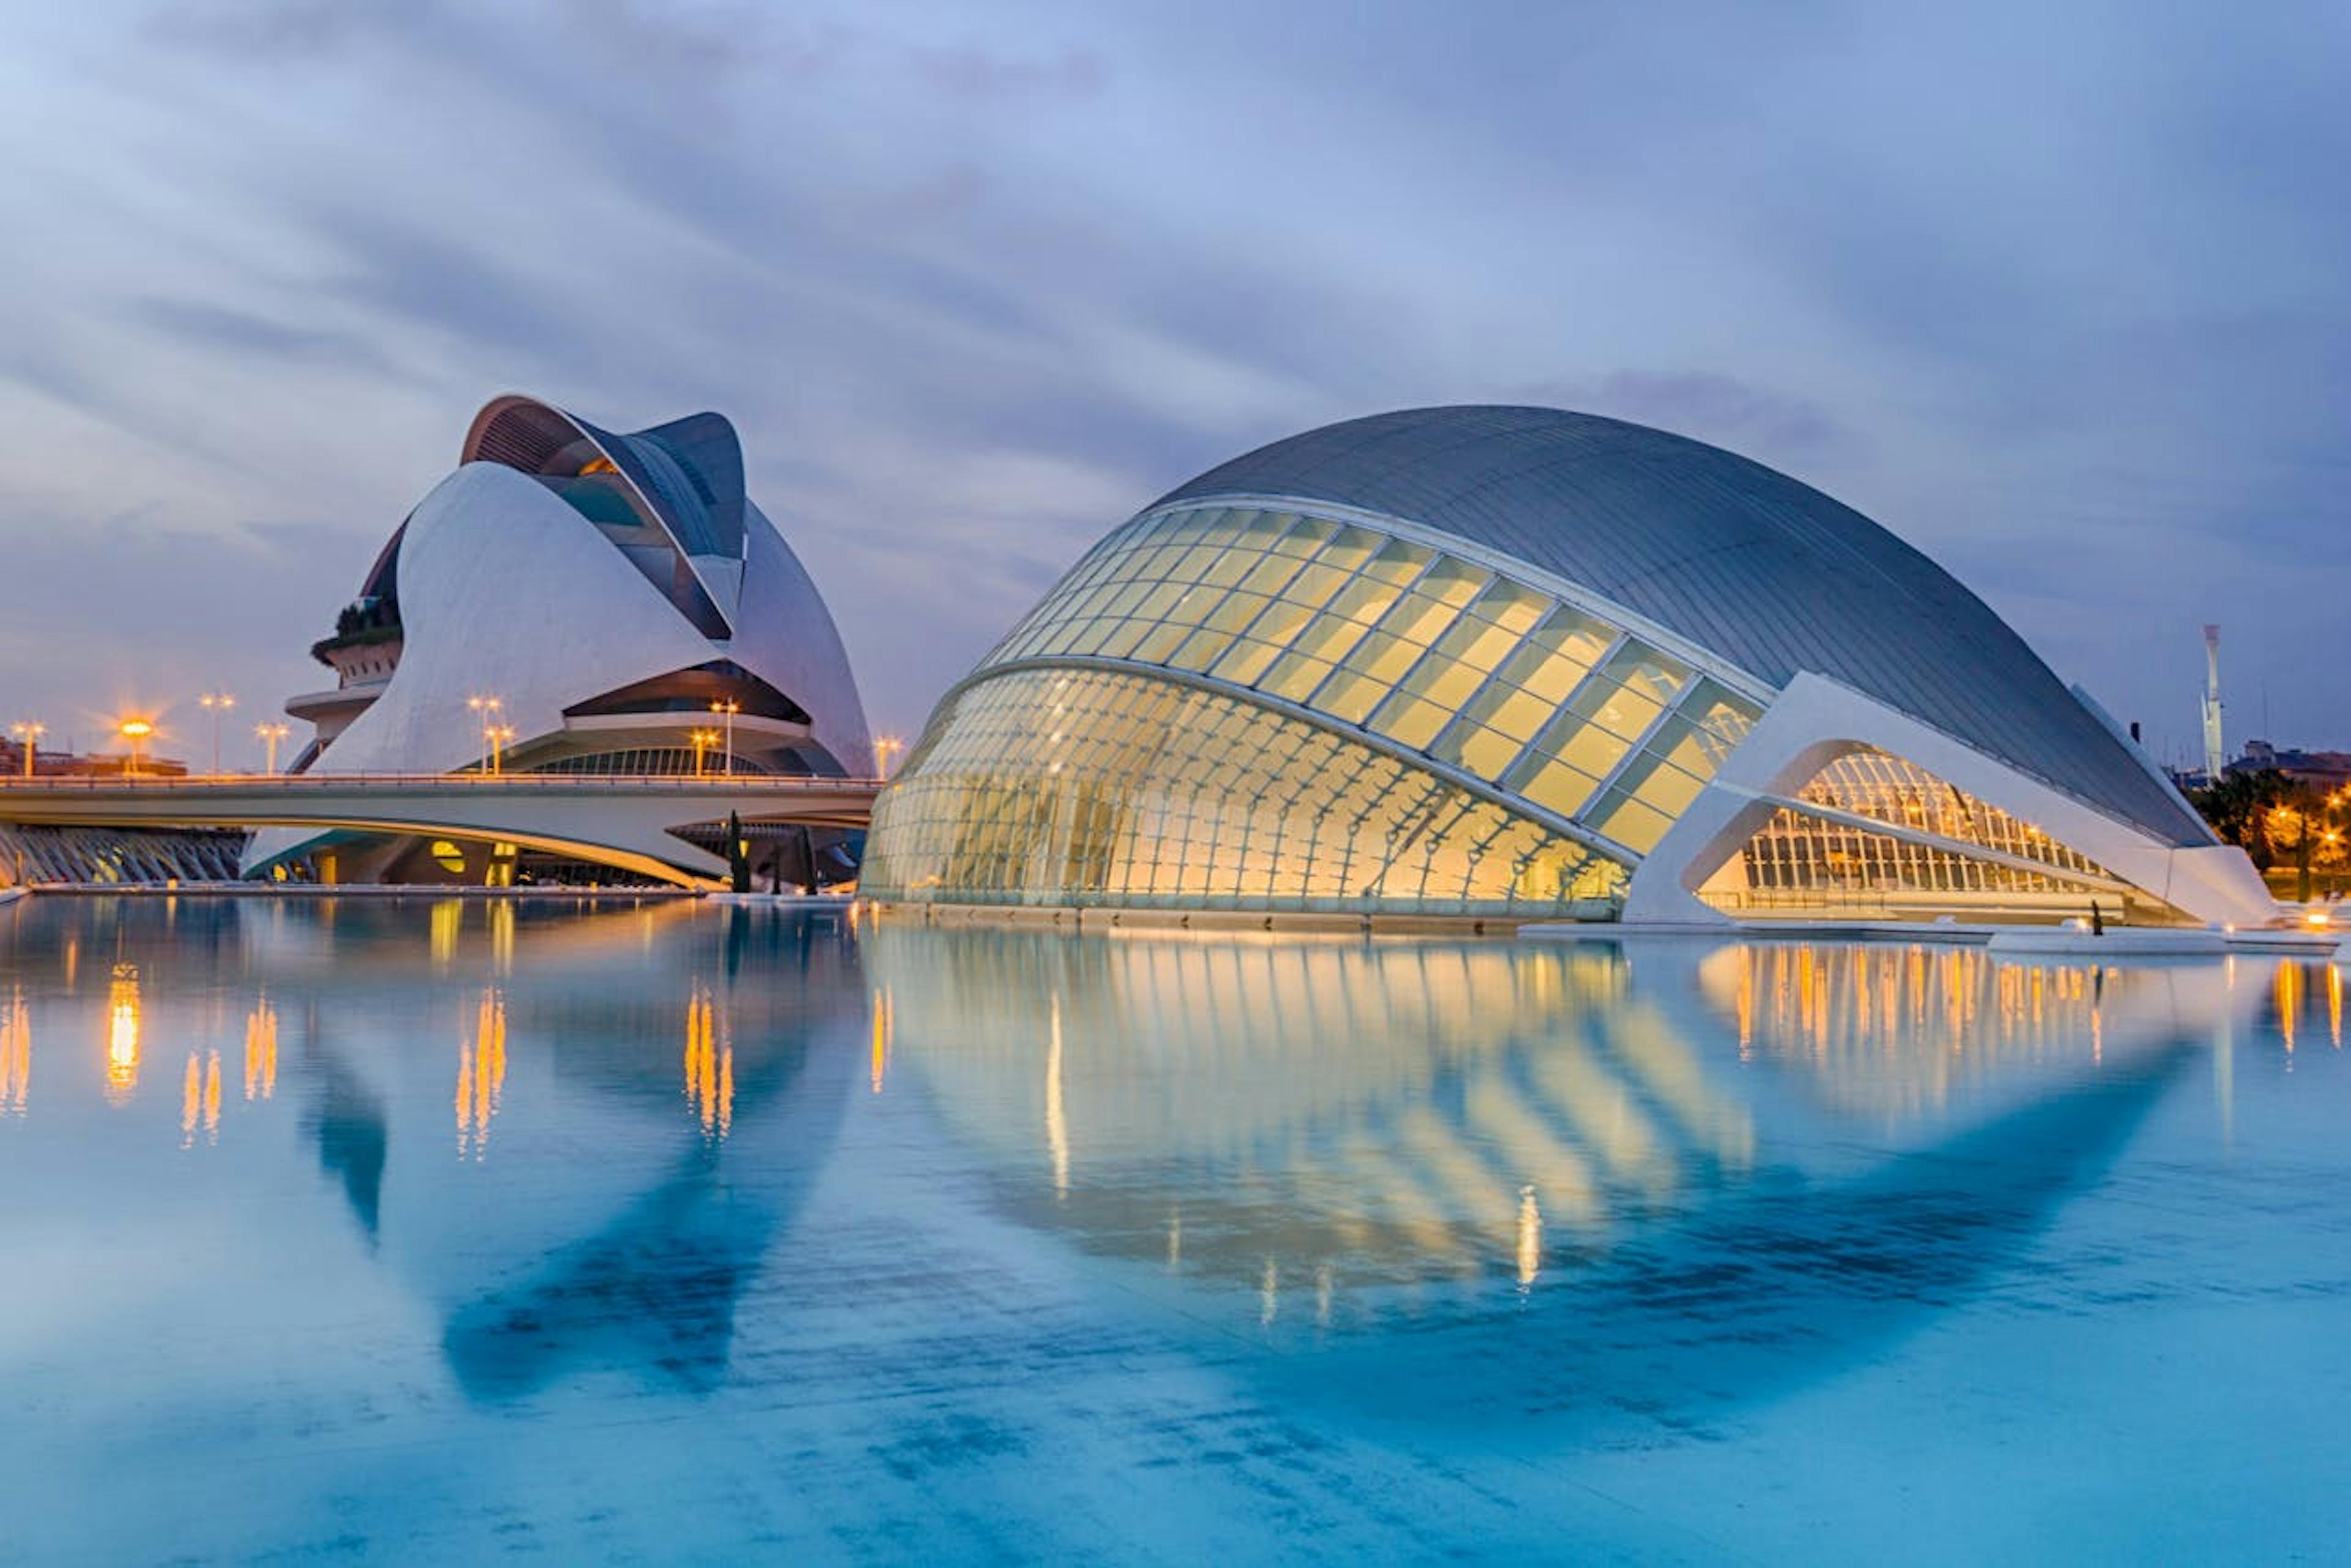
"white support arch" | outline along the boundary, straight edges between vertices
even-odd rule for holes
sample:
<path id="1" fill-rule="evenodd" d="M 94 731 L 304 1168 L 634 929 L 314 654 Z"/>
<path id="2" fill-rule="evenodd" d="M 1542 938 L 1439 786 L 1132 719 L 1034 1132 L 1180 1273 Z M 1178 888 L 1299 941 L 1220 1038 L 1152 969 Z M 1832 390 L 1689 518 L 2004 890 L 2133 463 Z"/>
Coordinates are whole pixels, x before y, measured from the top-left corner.
<path id="1" fill-rule="evenodd" d="M 2200 921 L 2259 926 L 2274 921 L 2279 908 L 2244 852 L 2231 845 L 2171 843 L 1835 681 L 1806 671 L 1795 677 L 1646 859 L 1628 884 L 1622 917 L 1626 924 L 1728 925 L 1729 918 L 1698 896 L 1708 880 L 1766 824 L 1782 804 L 1837 758 L 1863 748 L 1886 751 L 1907 760 L 1968 795 L 2035 826 L 2131 885 Z"/>

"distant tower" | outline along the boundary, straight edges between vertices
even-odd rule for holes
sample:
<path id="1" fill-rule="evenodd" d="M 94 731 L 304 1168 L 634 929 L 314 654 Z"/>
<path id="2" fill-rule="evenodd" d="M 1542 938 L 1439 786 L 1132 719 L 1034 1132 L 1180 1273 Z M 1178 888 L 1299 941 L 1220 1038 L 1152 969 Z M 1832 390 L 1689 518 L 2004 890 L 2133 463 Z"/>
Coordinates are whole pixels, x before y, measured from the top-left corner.
<path id="1" fill-rule="evenodd" d="M 2217 784 L 2220 778 L 2224 763 L 2219 670 L 2220 625 L 2208 622 L 2203 628 L 2208 657 L 2208 681 L 2201 705 L 2202 729 L 2207 784 Z"/>

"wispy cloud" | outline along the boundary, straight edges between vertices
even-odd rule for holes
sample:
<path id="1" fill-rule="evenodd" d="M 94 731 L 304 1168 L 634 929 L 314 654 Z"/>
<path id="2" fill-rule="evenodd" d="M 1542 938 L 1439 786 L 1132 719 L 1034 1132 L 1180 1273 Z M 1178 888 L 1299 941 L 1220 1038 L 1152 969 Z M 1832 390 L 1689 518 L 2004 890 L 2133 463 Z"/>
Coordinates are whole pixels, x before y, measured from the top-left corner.
<path id="1" fill-rule="evenodd" d="M 1297 427 L 1385 407 L 1478 399 L 1557 402 L 1682 430 L 1786 468 L 1875 514 L 1952 567 L 2117 713 L 2157 718 L 2192 685 L 2200 620 L 2230 623 L 2232 673 L 2261 681 L 2287 736 L 2351 740 L 2351 695 L 2301 676 L 2333 594 L 2280 592 L 2279 561 L 2322 588 L 2351 569 L 2340 417 L 2351 379 L 2351 213 L 2332 197 L 2351 130 L 2330 66 L 2351 38 L 2339 7 L 2293 5 L 2250 15 L 1996 5 L 1917 15 L 1849 5 L 1402 8 L 1207 2 L 1176 10 L 1009 0 L 987 15 L 925 0 L 814 10 L 709 0 L 502 0 L 366 6 L 308 0 L 106 1 L 12 20 L 0 56 L 1 192 L 26 244 L 0 251 L 0 541 L 23 546 L 56 603 L 101 581 L 165 597 L 231 591 L 158 538 L 214 538 L 284 625 L 235 612 L 162 618 L 187 666 L 235 664 L 257 688 L 308 684 L 303 649 L 409 504 L 444 471 L 474 405 L 520 388 L 622 427 L 711 406 L 742 426 L 754 485 L 834 601 L 881 725 L 903 730 L 1092 536 L 1199 468 Z M 47 639 L 0 645 L 12 702 L 78 703 L 79 665 Z"/>

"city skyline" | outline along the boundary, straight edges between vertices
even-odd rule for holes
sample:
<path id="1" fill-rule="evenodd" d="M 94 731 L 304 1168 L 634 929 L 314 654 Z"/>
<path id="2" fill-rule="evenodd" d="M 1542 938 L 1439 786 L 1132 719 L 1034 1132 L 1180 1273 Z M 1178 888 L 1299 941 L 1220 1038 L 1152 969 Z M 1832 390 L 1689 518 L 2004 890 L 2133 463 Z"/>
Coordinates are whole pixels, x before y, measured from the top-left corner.
<path id="1" fill-rule="evenodd" d="M 13 206 L 45 241 L 2 259 L 0 535 L 16 565 L 0 640 L 10 711 L 86 749 L 129 707 L 156 712 L 178 756 L 207 752 L 199 691 L 238 695 L 230 759 L 258 762 L 250 727 L 319 678 L 305 653 L 389 529 L 448 467 L 468 406 L 511 389 L 641 425 L 714 408 L 741 425 L 763 493 L 836 612 L 878 731 L 912 735 L 934 699 L 1098 536 L 1211 461 L 1320 422 L 1445 401 L 1530 401 L 1630 418 L 1735 448 L 1849 500 L 1940 561 L 2171 763 L 2194 754 L 2204 621 L 2221 622 L 2229 738 L 2327 747 L 2351 739 L 2351 696 L 2310 674 L 2346 562 L 2337 407 L 2351 331 L 2344 217 L 2313 195 L 2351 141 L 2325 70 L 2346 23 L 2316 8 L 2234 20 L 1978 11 L 1924 22 L 1686 7 L 1679 28 L 1496 11 L 1340 26 L 1336 11 L 1108 17 L 1049 5 L 996 9 L 985 31 L 949 8 L 895 5 L 812 23 L 701 5 L 414 6 L 382 15 L 299 4 L 94 7 L 16 20 L 0 73 L 27 138 L 5 173 Z"/>

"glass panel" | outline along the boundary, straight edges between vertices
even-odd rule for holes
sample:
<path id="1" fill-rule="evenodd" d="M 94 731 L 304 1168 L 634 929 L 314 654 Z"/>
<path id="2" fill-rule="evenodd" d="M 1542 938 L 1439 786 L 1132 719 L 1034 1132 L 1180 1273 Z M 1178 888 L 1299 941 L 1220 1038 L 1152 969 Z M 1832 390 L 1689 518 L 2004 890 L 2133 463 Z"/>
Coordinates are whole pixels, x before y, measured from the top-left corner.
<path id="1" fill-rule="evenodd" d="M 1293 639 L 1292 646 L 1298 653 L 1332 663 L 1344 656 L 1366 632 L 1366 626 L 1326 611 L 1317 617 Z"/>
<path id="2" fill-rule="evenodd" d="M 1141 662 L 1163 663 L 1188 634 L 1190 628 L 1181 624 L 1159 624 L 1152 627 L 1135 645 L 1130 656 Z"/>
<path id="3" fill-rule="evenodd" d="M 1351 525 L 1342 525 L 1337 528 L 1317 559 L 1317 563 L 1351 573 L 1369 559 L 1384 542 L 1381 537 L 1364 528 Z"/>
<path id="4" fill-rule="evenodd" d="M 1360 723 L 1379 702 L 1387 690 L 1387 685 L 1373 676 L 1343 667 L 1324 688 L 1312 698 L 1311 706 L 1351 723 Z"/>
<path id="5" fill-rule="evenodd" d="M 1526 918 L 1601 911 L 1622 894 L 1623 869 L 1389 757 L 1241 701 L 1196 693 L 1170 703 L 1164 683 L 1115 674 L 1024 671 L 972 688 L 941 716 L 878 810 L 863 883 L 875 896 L 998 904 L 1131 903 L 1436 913 L 1504 913 Z M 1057 770 L 1037 768 L 1038 727 L 1058 703 Z"/>
<path id="6" fill-rule="evenodd" d="M 1228 649 L 1235 640 L 1231 633 L 1207 629 L 1195 632 L 1181 644 L 1168 661 L 1173 666 L 1196 672 L 1205 672 Z"/>
<path id="7" fill-rule="evenodd" d="M 1312 557 L 1338 531 L 1339 524 L 1318 517 L 1305 517 L 1300 518 L 1290 532 L 1273 547 L 1278 553 L 1297 558 Z"/>
<path id="8" fill-rule="evenodd" d="M 1531 629 L 1553 606 L 1549 597 L 1524 586 L 1498 578 L 1469 606 L 1468 613 L 1499 626 L 1515 635 L 1521 635 Z"/>
<path id="9" fill-rule="evenodd" d="M 1328 613 L 1344 616 L 1367 625 L 1376 622 L 1399 594 L 1393 586 L 1370 577 L 1358 577 L 1349 581 L 1332 601 L 1328 608 Z"/>
<path id="10" fill-rule="evenodd" d="M 1415 749 L 1425 748 L 1453 716 L 1450 706 L 1400 692 L 1384 702 L 1372 722 L 1373 729 Z"/>
<path id="11" fill-rule="evenodd" d="M 1238 640 L 1217 663 L 1211 674 L 1217 678 L 1242 685 L 1255 685 L 1282 650 L 1277 644 L 1250 638 Z"/>
<path id="12" fill-rule="evenodd" d="M 1515 791 L 1532 802 L 1565 817 L 1573 817 L 1597 787 L 1597 779 L 1561 763 L 1553 762 L 1537 765 L 1525 785 Z"/>
<path id="13" fill-rule="evenodd" d="M 1374 631 L 1364 636 L 1343 661 L 1349 668 L 1370 676 L 1383 688 L 1394 685 L 1421 657 L 1422 649 L 1386 632 Z"/>
<path id="14" fill-rule="evenodd" d="M 1366 576 L 1400 589 L 1416 579 L 1432 560 L 1435 551 L 1397 538 L 1384 542 L 1364 569 Z"/>
<path id="15" fill-rule="evenodd" d="M 1418 588 L 1400 598 L 1380 621 L 1381 629 L 1425 648 L 1434 643 L 1457 617 L 1458 610 Z"/>
<path id="16" fill-rule="evenodd" d="M 1329 674 L 1334 666 L 1329 662 L 1292 651 L 1279 659 L 1259 685 L 1259 689 L 1290 701 L 1301 703 Z"/>

